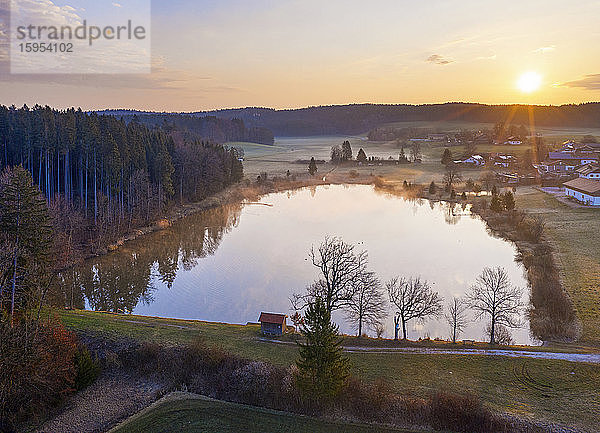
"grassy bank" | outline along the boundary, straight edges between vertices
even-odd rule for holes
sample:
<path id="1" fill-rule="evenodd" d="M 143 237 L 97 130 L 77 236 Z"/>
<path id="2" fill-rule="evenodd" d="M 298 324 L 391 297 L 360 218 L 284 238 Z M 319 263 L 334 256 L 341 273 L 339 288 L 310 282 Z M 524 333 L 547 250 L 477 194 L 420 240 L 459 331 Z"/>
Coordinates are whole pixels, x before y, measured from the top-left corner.
<path id="1" fill-rule="evenodd" d="M 594 432 L 600 429 L 600 421 L 596 415 L 600 410 L 600 400 L 597 394 L 597 385 L 600 381 L 600 368 L 596 365 L 547 360 L 511 358 L 496 356 L 446 355 L 395 353 L 349 353 L 353 373 L 367 380 L 384 378 L 394 390 L 402 394 L 426 397 L 442 387 L 455 392 L 471 391 L 478 395 L 486 404 L 495 409 L 536 419 L 582 427 Z M 297 359 L 297 349 L 294 345 L 276 344 L 263 341 L 259 338 L 258 327 L 129 316 L 118 316 L 91 312 L 70 311 L 61 313 L 62 320 L 68 328 L 85 333 L 103 334 L 106 338 L 116 340 L 123 337 L 139 341 L 154 341 L 174 344 L 192 341 L 200 336 L 209 344 L 221 346 L 225 349 L 248 358 L 269 361 L 281 366 L 288 366 Z"/>
<path id="2" fill-rule="evenodd" d="M 518 190 L 516 197 L 517 206 L 527 212 L 541 216 L 545 222 L 547 236 L 554 248 L 559 267 L 563 285 L 571 297 L 581 325 L 581 333 L 580 342 L 600 347 L 600 209 L 573 208 L 562 203 L 552 196 L 534 188 L 524 188 Z"/>
<path id="3" fill-rule="evenodd" d="M 275 433 L 285 431 L 300 433 L 368 433 L 373 431 L 373 426 L 328 422 L 309 417 L 294 415 L 287 413 L 209 399 L 196 395 L 184 393 L 174 393 L 162 399 L 155 404 L 130 418 L 115 428 L 111 429 L 109 433 L 155 433 L 177 431 L 210 433 L 233 432 L 264 433 Z M 410 433 L 414 431 L 377 427 L 377 431 L 385 433 Z"/>

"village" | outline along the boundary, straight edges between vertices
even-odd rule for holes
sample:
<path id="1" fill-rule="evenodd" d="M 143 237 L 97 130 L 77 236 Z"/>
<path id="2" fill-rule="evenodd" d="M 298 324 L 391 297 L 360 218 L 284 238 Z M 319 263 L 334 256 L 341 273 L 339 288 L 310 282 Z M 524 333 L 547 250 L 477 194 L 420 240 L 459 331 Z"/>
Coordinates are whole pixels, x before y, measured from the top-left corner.
<path id="1" fill-rule="evenodd" d="M 555 150 L 549 150 L 545 156 L 539 155 L 540 163 L 533 162 L 531 154 L 518 156 L 511 152 L 497 153 L 475 153 L 467 157 L 452 161 L 457 165 L 467 168 L 476 168 L 493 170 L 497 181 L 502 184 L 513 185 L 541 185 L 541 190 L 560 198 L 566 198 L 570 201 L 582 206 L 600 206 L 600 143 L 593 142 L 585 143 L 568 140 L 559 145 Z M 503 144 L 507 146 L 522 145 L 522 140 L 515 137 L 509 137 Z"/>

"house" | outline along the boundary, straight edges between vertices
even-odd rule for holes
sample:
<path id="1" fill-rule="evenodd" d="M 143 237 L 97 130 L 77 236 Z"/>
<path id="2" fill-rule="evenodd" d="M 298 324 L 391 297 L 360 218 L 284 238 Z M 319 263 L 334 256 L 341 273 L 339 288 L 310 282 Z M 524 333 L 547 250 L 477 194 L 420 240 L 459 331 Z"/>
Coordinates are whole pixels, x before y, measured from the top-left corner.
<path id="1" fill-rule="evenodd" d="M 557 174 L 564 173 L 575 173 L 576 170 L 582 166 L 590 164 L 598 163 L 600 159 L 600 153 L 594 151 L 572 150 L 563 150 L 556 152 L 549 152 L 547 160 L 540 163 L 537 167 L 540 174 L 549 173 L 553 173 Z"/>
<path id="2" fill-rule="evenodd" d="M 261 332 L 265 335 L 282 335 L 286 327 L 286 315 L 274 313 L 269 313 L 261 312 L 259 319 L 261 326 Z"/>
<path id="3" fill-rule="evenodd" d="M 480 155 L 473 155 L 463 160 L 453 161 L 457 164 L 469 164 L 477 166 L 481 166 L 485 165 L 485 159 Z"/>
<path id="4" fill-rule="evenodd" d="M 540 174 L 547 173 L 571 173 L 575 171 L 575 169 L 581 165 L 579 160 L 562 159 L 560 160 L 548 160 L 541 162 L 538 166 L 538 170 Z"/>
<path id="5" fill-rule="evenodd" d="M 494 165 L 506 168 L 517 162 L 515 157 L 512 155 L 504 155 L 500 154 L 493 157 Z"/>
<path id="6" fill-rule="evenodd" d="M 504 143 L 506 145 L 520 145 L 522 144 L 522 140 L 519 139 L 519 138 L 512 136 L 510 137 L 508 137 Z"/>
<path id="7" fill-rule="evenodd" d="M 579 177 L 594 180 L 600 180 L 600 164 L 596 163 L 592 163 L 581 166 L 575 170 Z"/>
<path id="8" fill-rule="evenodd" d="M 583 178 L 580 177 L 569 181 L 563 184 L 566 195 L 584 204 L 592 206 L 600 206 L 600 181 Z"/>
<path id="9" fill-rule="evenodd" d="M 569 140 L 562 143 L 561 151 L 600 151 L 600 143 L 576 143 L 571 140 Z"/>
<path id="10" fill-rule="evenodd" d="M 446 134 L 429 134 L 428 137 L 429 141 L 448 141 L 448 138 Z"/>
<path id="11" fill-rule="evenodd" d="M 578 151 L 569 151 L 549 152 L 547 160 L 576 160 L 580 162 L 576 165 L 582 165 L 591 163 L 599 161 L 600 157 L 600 154 L 597 152 L 581 151 L 577 150 Z"/>

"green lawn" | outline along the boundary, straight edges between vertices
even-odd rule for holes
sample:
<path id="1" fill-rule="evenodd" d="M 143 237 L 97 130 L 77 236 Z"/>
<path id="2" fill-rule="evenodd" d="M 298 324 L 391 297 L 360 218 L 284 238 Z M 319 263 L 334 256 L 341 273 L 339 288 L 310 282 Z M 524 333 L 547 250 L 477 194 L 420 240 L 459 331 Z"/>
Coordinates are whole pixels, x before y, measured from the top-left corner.
<path id="1" fill-rule="evenodd" d="M 533 188 L 524 188 L 519 190 L 516 197 L 517 207 L 541 216 L 546 224 L 546 234 L 555 248 L 564 287 L 570 295 L 582 326 L 582 331 L 580 342 L 600 347 L 600 209 L 572 208 L 560 202 L 550 195 Z"/>
<path id="2" fill-rule="evenodd" d="M 596 365 L 558 361 L 470 355 L 444 355 L 397 353 L 349 353 L 353 373 L 367 380 L 385 378 L 398 393 L 425 397 L 443 387 L 456 392 L 470 391 L 477 394 L 492 408 L 544 420 L 585 427 L 593 431 L 600 431 L 600 396 L 597 391 L 600 381 L 600 367 Z M 108 338 L 124 336 L 137 340 L 156 341 L 166 343 L 185 343 L 201 336 L 208 344 L 218 345 L 232 352 L 248 358 L 269 361 L 282 366 L 288 366 L 297 359 L 298 353 L 294 345 L 273 343 L 261 341 L 258 327 L 131 316 L 118 316 L 110 314 L 76 311 L 64 311 L 59 313 L 68 329 L 101 332 Z"/>
<path id="3" fill-rule="evenodd" d="M 135 415 L 123 423 L 110 431 L 110 433 L 165 433 L 169 432 L 208 433 L 242 432 L 247 433 L 276 433 L 283 432 L 306 433 L 371 433 L 375 427 L 361 424 L 337 423 L 329 422 L 318 419 L 243 405 L 208 399 L 189 394 L 177 393 L 158 402 L 149 408 Z M 407 430 L 386 428 L 377 426 L 376 431 L 384 433 L 412 433 Z"/>

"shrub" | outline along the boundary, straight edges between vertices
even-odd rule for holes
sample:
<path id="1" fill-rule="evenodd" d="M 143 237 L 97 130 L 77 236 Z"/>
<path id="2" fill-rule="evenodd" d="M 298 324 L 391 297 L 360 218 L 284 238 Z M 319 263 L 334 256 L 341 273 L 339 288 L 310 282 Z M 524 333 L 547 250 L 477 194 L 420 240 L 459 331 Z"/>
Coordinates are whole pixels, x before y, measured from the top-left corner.
<path id="1" fill-rule="evenodd" d="M 435 194 L 437 190 L 437 187 L 434 181 L 432 181 L 429 186 L 429 194 Z"/>
<path id="2" fill-rule="evenodd" d="M 520 237 L 526 240 L 533 242 L 540 242 L 544 231 L 545 226 L 543 220 L 537 216 L 531 217 L 524 217 L 517 225 L 517 231 Z"/>
<path id="3" fill-rule="evenodd" d="M 80 346 L 75 354 L 74 360 L 76 369 L 75 386 L 76 390 L 82 390 L 93 383 L 99 375 L 101 370 L 99 362 L 97 358 L 93 358 L 89 350 L 84 346 Z"/>
<path id="4" fill-rule="evenodd" d="M 385 181 L 380 177 L 378 176 L 376 176 L 373 181 L 374 186 L 378 188 L 384 188 L 386 185 Z"/>
<path id="5" fill-rule="evenodd" d="M 459 395 L 443 391 L 439 391 L 433 395 L 430 405 L 432 427 L 438 430 L 449 430 L 457 432 L 473 433 L 484 432 L 500 432 L 504 430 L 500 422 L 497 421 L 490 411 L 485 408 L 477 397 L 472 394 Z"/>
<path id="6" fill-rule="evenodd" d="M 393 400 L 393 395 L 390 385 L 382 378 L 377 378 L 373 384 L 367 384 L 355 377 L 348 378 L 343 394 L 343 399 L 338 403 L 347 408 L 348 412 L 362 421 L 370 421 L 381 420 L 386 416 L 386 412 L 390 411 L 390 407 Z"/>
<path id="7" fill-rule="evenodd" d="M 74 334 L 65 330 L 59 322 L 50 322 L 42 324 L 36 329 L 36 324 L 24 320 L 11 325 L 0 321 L 0 424 L 10 427 L 32 415 L 41 416 L 49 408 L 73 390 L 75 375 L 74 359 L 76 350 L 76 338 Z"/>

